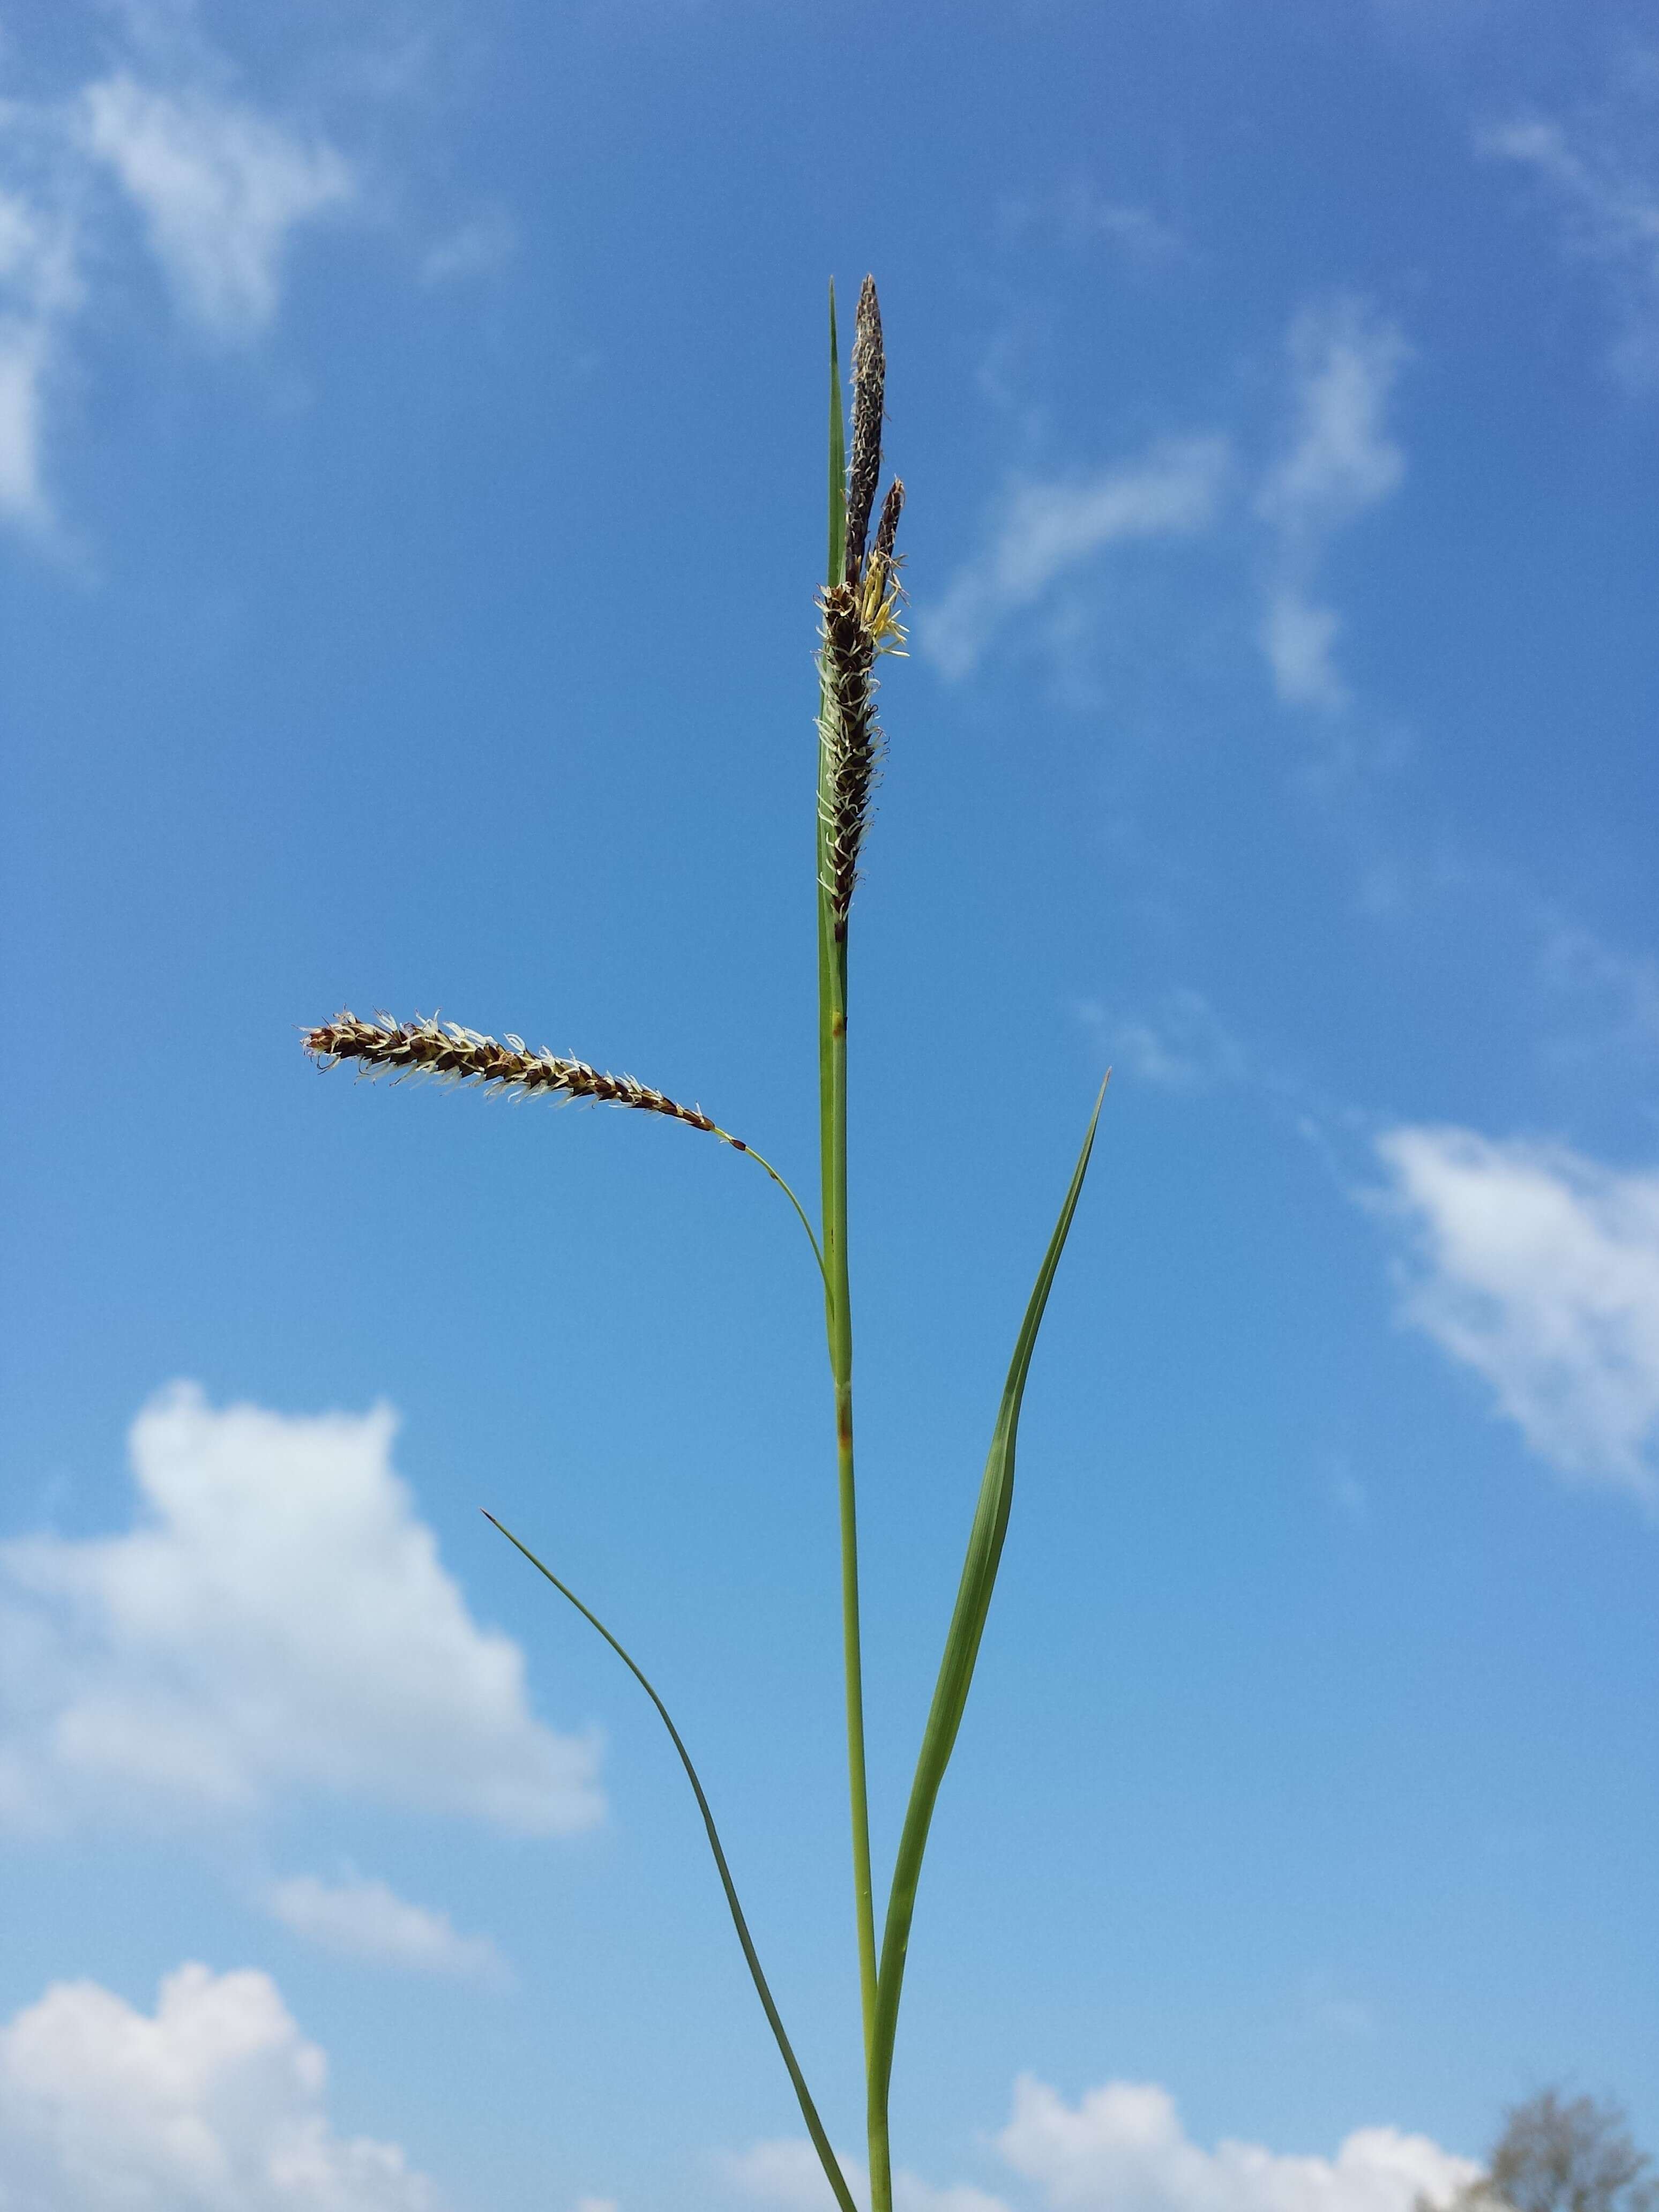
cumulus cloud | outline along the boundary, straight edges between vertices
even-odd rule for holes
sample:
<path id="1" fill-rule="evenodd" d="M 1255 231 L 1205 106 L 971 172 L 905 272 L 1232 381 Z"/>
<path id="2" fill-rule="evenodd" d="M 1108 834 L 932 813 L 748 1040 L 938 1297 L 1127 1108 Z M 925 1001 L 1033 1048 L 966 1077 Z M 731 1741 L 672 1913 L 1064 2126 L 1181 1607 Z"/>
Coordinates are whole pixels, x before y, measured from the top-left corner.
<path id="1" fill-rule="evenodd" d="M 351 167 L 334 149 L 318 139 L 304 139 L 246 106 L 225 100 L 200 88 L 162 90 L 121 71 L 86 87 L 81 96 L 82 129 L 89 152 L 111 169 L 144 219 L 149 241 L 185 312 L 210 334 L 231 342 L 252 337 L 270 323 L 277 306 L 281 266 L 289 234 L 296 226 L 350 201 L 356 188 Z"/>
<path id="2" fill-rule="evenodd" d="M 941 600 L 918 620 L 918 634 L 923 647 L 949 679 L 971 673 L 994 633 L 1011 615 L 1039 601 L 1059 578 L 1116 544 L 1194 536 L 1212 523 L 1230 465 L 1227 441 L 1213 435 L 1161 441 L 1137 459 L 1080 479 L 1017 483 L 1004 497 L 986 550 L 958 574 Z"/>
<path id="3" fill-rule="evenodd" d="M 1635 96 L 1584 113 L 1571 124 L 1535 112 L 1482 127 L 1476 134 L 1477 150 L 1526 169 L 1559 215 L 1563 245 L 1569 253 L 1602 269 L 1620 333 L 1611 355 L 1613 372 L 1632 386 L 1650 388 L 1659 379 L 1659 176 L 1651 153 L 1653 111 L 1659 91 L 1659 55 L 1638 56 L 1625 74 Z"/>
<path id="4" fill-rule="evenodd" d="M 593 1743 L 555 1734 L 530 1712 L 520 1648 L 476 1622 L 392 1464 L 392 1413 L 290 1418 L 246 1405 L 215 1411 L 195 1387 L 182 1383 L 154 1401 L 136 1420 L 129 1439 L 140 1511 L 130 1533 L 85 1540 L 41 1535 L 0 1545 L 0 1808 L 19 1820 L 55 1820 L 81 1811 L 125 1808 L 158 1819 L 256 1812 L 280 1791 L 320 1790 L 485 1820 L 522 1834 L 562 1834 L 591 1824 L 602 1812 Z"/>
<path id="5" fill-rule="evenodd" d="M 1173 2099 L 1161 2086 L 1115 2081 L 1087 2092 L 1073 2107 L 1044 2083 L 1027 2076 L 1017 2083 L 1012 2121 L 994 2140 L 1000 2154 L 1014 2172 L 1038 2184 L 1054 2212 L 1410 2212 L 1419 2195 L 1442 2202 L 1479 2172 L 1474 2162 L 1449 2154 L 1429 2138 L 1382 2126 L 1355 2130 L 1343 2140 L 1333 2158 L 1276 2153 L 1258 2144 L 1224 2139 L 1210 2151 L 1188 2139 Z"/>
<path id="6" fill-rule="evenodd" d="M 456 1931 L 447 1914 L 415 1905 L 398 1896 L 384 1881 L 354 1879 L 331 1886 L 313 1876 L 299 1875 L 269 1884 L 259 1899 L 265 1910 L 292 1932 L 322 1948 L 371 1963 L 453 1978 L 499 1983 L 507 1978 L 505 1963 L 496 1946 L 488 1938 L 464 1936 Z"/>
<path id="7" fill-rule="evenodd" d="M 191 1963 L 163 1979 L 153 2017 L 92 1981 L 56 1985 L 0 2030 L 0 2202 L 23 2212 L 434 2212 L 434 2192 L 394 2145 L 335 2135 L 325 2108 L 326 2057 L 304 2039 L 270 1978 L 252 1970 L 220 1975 Z"/>
<path id="8" fill-rule="evenodd" d="M 783 2212 L 824 2212 L 836 2203 L 812 2146 L 804 2139 L 787 2138 L 762 2142 L 723 2161 L 727 2179 L 744 2198 Z M 894 2212 L 1008 2212 L 1001 2200 L 969 2185 L 934 2188 L 908 2172 L 894 2174 Z M 868 2200 L 867 2173 L 854 2161 L 842 2157 L 842 2166 L 854 2195 Z"/>
<path id="9" fill-rule="evenodd" d="M 1490 1386 L 1500 1412 L 1519 1426 L 1533 1449 L 1564 1475 L 1620 1489 L 1659 1514 L 1659 1174 L 1613 1170 L 1560 1145 L 1492 1140 L 1462 1127 L 1401 1127 L 1384 1134 L 1377 1147 L 1390 1176 L 1389 1206 L 1410 1238 L 1411 1257 L 1403 1287 L 1403 1316 Z"/>
<path id="10" fill-rule="evenodd" d="M 727 2179 L 742 2195 L 757 2203 L 778 2208 L 778 2212 L 819 2212 L 836 2202 L 811 2142 L 800 2138 L 784 2138 L 758 2142 L 742 2154 L 732 2154 L 721 2161 Z M 855 2192 L 864 2188 L 864 2179 L 855 2163 L 838 2154 L 844 2174 Z"/>
<path id="11" fill-rule="evenodd" d="M 1086 2092 L 1075 2106 L 1033 2076 L 1016 2083 L 1012 2118 L 990 2142 L 1010 2172 L 1037 2186 L 1049 2212 L 1412 2212 L 1419 2197 L 1443 2203 L 1480 2172 L 1474 2162 L 1447 2153 L 1431 2139 L 1384 2126 L 1356 2130 L 1343 2140 L 1333 2158 L 1277 2153 L 1258 2144 L 1224 2139 L 1209 2151 L 1188 2138 L 1173 2098 L 1161 2086 L 1115 2081 Z M 730 2177 L 747 2196 L 786 2212 L 823 2212 L 833 2201 L 808 2143 L 794 2141 L 762 2144 L 729 2164 Z M 908 2176 L 894 2191 L 902 2212 L 1007 2212 L 1003 2199 L 967 2185 L 938 2190 Z"/>
<path id="12" fill-rule="evenodd" d="M 1348 693 L 1334 660 L 1340 617 L 1313 596 L 1320 562 L 1328 538 L 1394 494 L 1404 474 L 1404 457 L 1385 428 L 1389 399 L 1410 350 L 1398 329 L 1372 315 L 1360 301 L 1346 298 L 1304 308 L 1292 323 L 1289 340 L 1293 418 L 1284 451 L 1264 478 L 1255 502 L 1258 515 L 1274 532 L 1277 546 L 1260 640 L 1281 701 L 1334 711 L 1347 703 Z"/>

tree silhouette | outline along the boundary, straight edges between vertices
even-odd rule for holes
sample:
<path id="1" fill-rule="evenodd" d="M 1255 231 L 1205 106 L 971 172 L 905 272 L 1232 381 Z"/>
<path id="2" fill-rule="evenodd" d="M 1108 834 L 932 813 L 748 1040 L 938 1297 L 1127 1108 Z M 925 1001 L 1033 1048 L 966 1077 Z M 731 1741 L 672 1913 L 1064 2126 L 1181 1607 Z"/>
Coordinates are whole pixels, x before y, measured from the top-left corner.
<path id="1" fill-rule="evenodd" d="M 1645 2178 L 1652 2160 L 1635 2145 L 1621 2107 L 1583 2095 L 1570 2099 L 1552 2087 L 1510 2108 L 1483 2176 L 1460 2192 L 1444 2212 L 1659 2212 L 1659 2181 Z M 1420 2197 L 1416 2212 L 1431 2212 Z"/>

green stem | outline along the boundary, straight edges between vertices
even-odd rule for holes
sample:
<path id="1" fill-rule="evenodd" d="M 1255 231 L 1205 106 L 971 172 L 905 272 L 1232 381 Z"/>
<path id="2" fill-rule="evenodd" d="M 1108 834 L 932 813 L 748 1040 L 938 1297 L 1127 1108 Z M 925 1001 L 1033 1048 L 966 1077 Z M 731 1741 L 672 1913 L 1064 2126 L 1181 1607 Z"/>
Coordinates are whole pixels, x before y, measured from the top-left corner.
<path id="1" fill-rule="evenodd" d="M 821 1041 L 828 1063 L 829 1134 L 823 1244 L 828 1292 L 828 1343 L 834 1391 L 841 1551 L 843 1645 L 850 1803 L 861 2007 L 867 2064 L 873 2045 L 878 1980 L 865 1742 L 852 1385 L 853 1340 L 848 1251 L 846 948 L 844 937 L 831 943 L 827 997 Z"/>
<path id="2" fill-rule="evenodd" d="M 852 1389 L 853 1340 L 848 1249 L 847 1089 L 848 947 L 844 924 L 838 928 L 830 902 L 826 750 L 821 743 L 819 757 L 817 865 L 817 962 L 823 1261 L 826 1291 L 826 1331 L 834 1392 L 842 1578 L 843 1659 L 855 1916 L 866 2085 L 874 2054 L 878 1988 L 867 1792 L 860 1612 Z M 842 580 L 845 554 L 845 437 L 833 286 L 830 301 L 829 514 L 827 578 L 832 586 Z M 872 2212 L 892 2212 L 884 2111 L 879 2129 L 871 2118 L 870 2146 Z M 827 708 L 828 684 L 821 690 L 821 720 Z"/>
<path id="3" fill-rule="evenodd" d="M 777 1170 L 751 1146 L 718 1128 L 714 1133 L 732 1148 L 755 1161 L 787 1197 L 807 1236 L 821 1276 L 824 1278 L 827 1293 L 828 1281 L 823 1252 L 811 1222 L 793 1188 Z"/>

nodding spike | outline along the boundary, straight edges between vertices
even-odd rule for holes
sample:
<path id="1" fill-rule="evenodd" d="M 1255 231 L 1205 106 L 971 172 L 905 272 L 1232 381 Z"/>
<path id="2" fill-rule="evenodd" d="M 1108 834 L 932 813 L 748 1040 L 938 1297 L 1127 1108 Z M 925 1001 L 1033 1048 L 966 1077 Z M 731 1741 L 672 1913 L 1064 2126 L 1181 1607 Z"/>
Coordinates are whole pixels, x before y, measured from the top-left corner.
<path id="1" fill-rule="evenodd" d="M 401 1024 L 385 1013 L 366 1023 L 348 1011 L 303 1033 L 302 1047 L 323 1067 L 355 1060 L 362 1074 L 373 1075 L 390 1070 L 394 1076 L 431 1076 L 441 1081 L 487 1087 L 494 1095 L 571 1097 L 653 1113 L 714 1134 L 717 1126 L 699 1108 L 688 1108 L 630 1076 L 604 1073 L 574 1059 L 560 1059 L 547 1050 L 531 1054 L 515 1036 L 504 1042 L 459 1025 L 420 1016 Z"/>

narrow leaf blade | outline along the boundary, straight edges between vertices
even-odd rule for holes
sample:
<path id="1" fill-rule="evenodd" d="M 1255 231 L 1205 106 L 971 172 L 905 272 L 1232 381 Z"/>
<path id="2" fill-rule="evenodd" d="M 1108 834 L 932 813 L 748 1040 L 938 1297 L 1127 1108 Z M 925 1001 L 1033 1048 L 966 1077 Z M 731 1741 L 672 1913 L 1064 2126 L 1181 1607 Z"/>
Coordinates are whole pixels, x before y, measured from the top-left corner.
<path id="1" fill-rule="evenodd" d="M 1049 1295 L 1085 1179 L 1107 1087 L 1103 1082 L 1073 1174 L 1024 1316 L 999 1408 L 960 1583 L 902 1826 L 884 1929 L 869 2091 L 872 2112 L 885 2118 L 898 2012 L 917 1888 L 933 1814 L 967 1702 L 1006 1537 L 1013 1489 L 1018 1420 L 1030 1362 Z"/>
<path id="2" fill-rule="evenodd" d="M 828 583 L 832 586 L 841 583 L 844 573 L 847 491 L 845 415 L 839 365 L 835 290 L 832 278 L 830 289 L 830 384 Z"/>
<path id="3" fill-rule="evenodd" d="M 841 2212 L 860 2212 L 835 2154 L 786 2032 L 757 1956 L 706 1794 L 686 1747 L 663 1701 L 641 1669 L 611 1631 L 526 1546 L 487 1510 L 483 1516 L 597 1632 L 623 1661 L 647 1693 L 669 1735 L 695 1795 L 737 1934 L 758 1996 L 793 2086 L 805 2121 Z"/>

